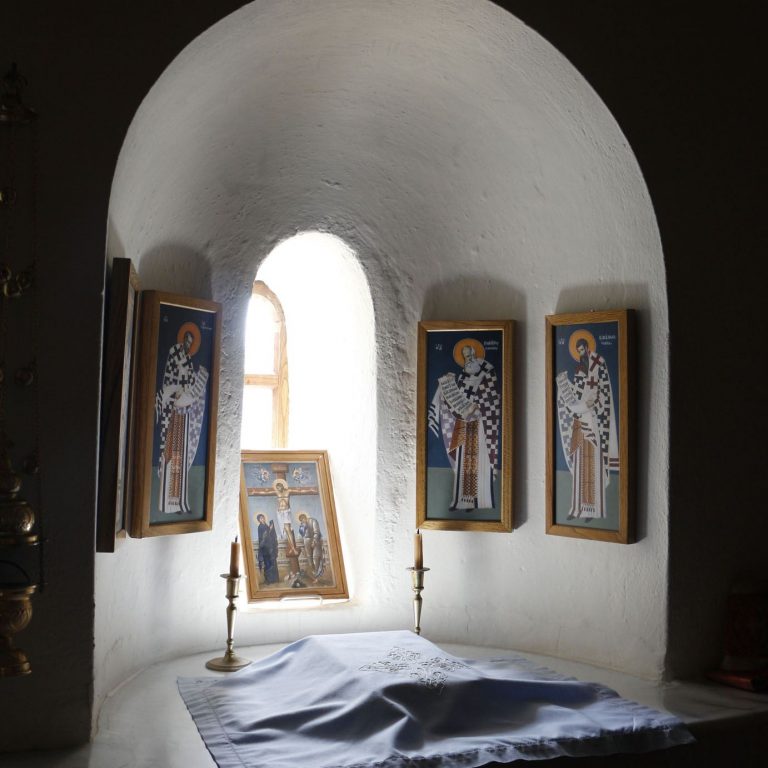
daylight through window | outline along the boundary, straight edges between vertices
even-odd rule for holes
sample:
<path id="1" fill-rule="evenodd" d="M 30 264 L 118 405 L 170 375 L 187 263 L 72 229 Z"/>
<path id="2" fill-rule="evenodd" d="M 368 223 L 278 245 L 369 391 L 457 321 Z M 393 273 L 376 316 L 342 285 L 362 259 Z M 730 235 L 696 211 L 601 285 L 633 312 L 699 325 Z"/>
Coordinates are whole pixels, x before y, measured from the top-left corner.
<path id="1" fill-rule="evenodd" d="M 241 445 L 242 449 L 261 449 L 286 447 L 288 430 L 288 370 L 285 320 L 282 307 L 277 297 L 263 281 L 255 280 L 246 319 L 243 411 Z"/>

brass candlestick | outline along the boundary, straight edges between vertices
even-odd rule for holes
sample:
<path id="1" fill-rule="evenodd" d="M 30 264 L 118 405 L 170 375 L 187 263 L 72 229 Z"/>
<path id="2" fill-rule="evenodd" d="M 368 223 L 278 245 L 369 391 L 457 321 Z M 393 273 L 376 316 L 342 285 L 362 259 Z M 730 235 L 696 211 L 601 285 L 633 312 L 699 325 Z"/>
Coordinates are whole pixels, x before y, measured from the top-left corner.
<path id="1" fill-rule="evenodd" d="M 8 442 L 0 430 L 0 564 L 3 573 L 12 573 L 11 569 L 19 574 L 6 577 L 11 580 L 7 582 L 0 581 L 0 678 L 31 674 L 31 665 L 24 650 L 13 647 L 12 640 L 14 635 L 26 628 L 32 617 L 32 595 L 36 592 L 38 585 L 34 583 L 28 572 L 16 559 L 25 547 L 36 547 L 39 543 L 38 534 L 32 532 L 36 523 L 34 510 L 26 501 L 18 496 L 22 484 L 20 476 L 13 470 L 8 452 Z"/>
<path id="2" fill-rule="evenodd" d="M 7 677 L 26 675 L 31 673 L 31 665 L 24 651 L 13 647 L 12 639 L 15 634 L 26 628 L 32 616 L 32 608 L 31 597 L 37 589 L 37 584 L 28 586 L 10 587 L 0 586 L 0 678 Z"/>
<path id="3" fill-rule="evenodd" d="M 233 633 L 235 617 L 237 609 L 235 604 L 239 591 L 240 576 L 233 576 L 228 573 L 219 575 L 226 580 L 226 597 L 228 601 L 228 606 L 226 610 L 227 622 L 227 633 L 226 650 L 224 656 L 215 658 L 205 663 L 207 668 L 218 671 L 236 671 L 252 663 L 249 659 L 237 656 L 233 650 Z"/>
<path id="4" fill-rule="evenodd" d="M 424 576 L 425 572 L 431 569 L 423 567 L 418 568 L 414 567 L 410 567 L 406 569 L 411 572 L 414 595 L 413 601 L 414 611 L 414 632 L 419 636 L 421 631 L 420 622 L 422 606 L 422 600 L 421 593 L 424 587 Z"/>

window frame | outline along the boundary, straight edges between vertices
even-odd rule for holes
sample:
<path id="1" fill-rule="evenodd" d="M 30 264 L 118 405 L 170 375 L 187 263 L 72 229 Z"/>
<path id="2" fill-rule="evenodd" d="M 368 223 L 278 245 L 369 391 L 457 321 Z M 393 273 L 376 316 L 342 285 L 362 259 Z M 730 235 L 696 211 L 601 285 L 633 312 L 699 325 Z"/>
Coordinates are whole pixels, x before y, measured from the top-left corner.
<path id="1" fill-rule="evenodd" d="M 269 301 L 275 312 L 278 331 L 275 335 L 273 373 L 265 374 L 244 372 L 243 384 L 244 389 L 250 386 L 272 388 L 272 448 L 287 448 L 289 411 L 288 404 L 288 376 L 287 335 L 284 311 L 277 295 L 260 279 L 253 282 L 252 296 L 257 295 Z M 246 333 L 245 344 L 249 341 Z"/>

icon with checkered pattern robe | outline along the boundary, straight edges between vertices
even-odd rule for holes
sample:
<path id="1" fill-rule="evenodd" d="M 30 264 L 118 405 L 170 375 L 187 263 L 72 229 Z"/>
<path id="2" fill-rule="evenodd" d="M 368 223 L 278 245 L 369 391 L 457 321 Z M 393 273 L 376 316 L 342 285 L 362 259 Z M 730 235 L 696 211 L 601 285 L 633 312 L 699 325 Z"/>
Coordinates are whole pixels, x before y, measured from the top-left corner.
<path id="1" fill-rule="evenodd" d="M 209 373 L 202 365 L 196 369 L 192 359 L 194 338 L 191 332 L 185 332 L 181 342 L 173 345 L 170 349 L 163 375 L 162 389 L 156 393 L 156 418 L 160 423 L 160 459 L 158 467 L 158 475 L 160 480 L 158 512 L 165 514 L 191 514 L 188 498 L 188 486 L 189 470 L 197 453 L 205 408 L 206 390 Z"/>
<path id="2" fill-rule="evenodd" d="M 496 507 L 493 482 L 498 466 L 500 423 L 500 396 L 496 372 L 492 364 L 478 356 L 483 353 L 482 344 L 474 339 L 472 344 L 463 344 L 460 353 L 464 360 L 464 368 L 460 374 L 449 372 L 440 377 L 429 411 L 429 427 L 437 437 L 441 437 L 454 475 L 451 510 L 491 509 Z"/>
<path id="3" fill-rule="evenodd" d="M 572 493 L 568 519 L 580 519 L 587 520 L 607 517 L 605 491 L 610 482 L 610 471 L 619 469 L 618 443 L 614 411 L 614 398 L 607 364 L 603 357 L 596 352 L 584 337 L 574 343 L 580 357 L 571 381 L 566 370 L 556 376 L 558 420 L 563 450 L 572 478 Z"/>

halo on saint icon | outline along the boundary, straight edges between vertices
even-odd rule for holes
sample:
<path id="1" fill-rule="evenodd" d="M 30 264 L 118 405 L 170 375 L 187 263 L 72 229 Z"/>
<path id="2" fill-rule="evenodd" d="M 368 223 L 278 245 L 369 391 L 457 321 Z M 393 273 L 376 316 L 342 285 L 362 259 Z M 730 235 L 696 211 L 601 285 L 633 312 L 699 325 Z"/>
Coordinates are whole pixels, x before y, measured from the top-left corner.
<path id="1" fill-rule="evenodd" d="M 470 346 L 474 350 L 476 358 L 479 360 L 484 359 L 485 355 L 485 350 L 482 343 L 475 339 L 466 337 L 460 340 L 454 345 L 453 352 L 453 358 L 458 365 L 463 368 L 465 364 L 465 360 L 462 351 L 466 346 Z"/>
<path id="2" fill-rule="evenodd" d="M 578 361 L 581 359 L 577 349 L 577 346 L 580 341 L 585 341 L 589 349 L 590 353 L 594 353 L 596 349 L 596 342 L 593 334 L 585 329 L 578 329 L 572 333 L 569 339 L 569 351 L 574 360 Z"/>
<path id="3" fill-rule="evenodd" d="M 193 340 L 189 352 L 190 357 L 195 355 L 200 346 L 201 340 L 201 333 L 198 327 L 195 323 L 189 321 L 182 324 L 177 335 L 177 343 L 182 344 L 185 336 L 188 332 L 191 335 Z"/>

